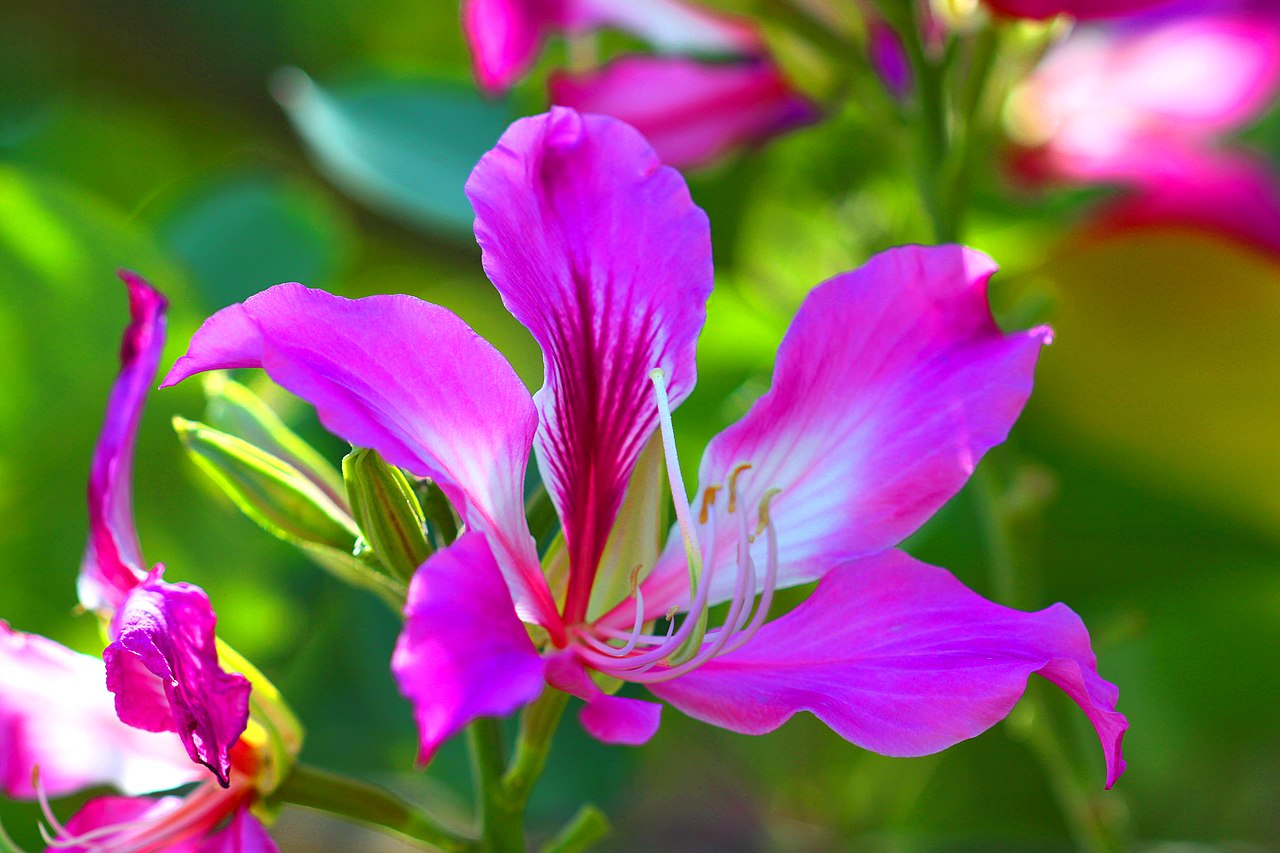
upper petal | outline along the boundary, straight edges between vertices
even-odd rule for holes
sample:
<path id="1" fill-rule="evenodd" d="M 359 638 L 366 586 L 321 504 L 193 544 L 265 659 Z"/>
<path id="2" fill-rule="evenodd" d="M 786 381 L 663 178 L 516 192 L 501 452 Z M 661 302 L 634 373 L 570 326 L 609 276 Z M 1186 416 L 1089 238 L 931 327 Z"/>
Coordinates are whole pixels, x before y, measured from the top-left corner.
<path id="1" fill-rule="evenodd" d="M 585 112 L 609 114 L 632 125 L 643 134 L 665 163 L 680 167 L 704 165 L 734 149 L 763 140 L 819 118 L 817 107 L 789 85 L 778 69 L 764 60 L 721 64 L 674 57 L 628 56 L 617 60 L 598 70 L 580 74 L 557 73 L 549 80 L 552 102 Z"/>
<path id="2" fill-rule="evenodd" d="M 164 382 L 168 386 L 203 370 L 260 366 L 281 386 L 312 403 L 325 426 L 352 444 L 377 450 L 388 462 L 437 481 L 459 509 L 469 527 L 490 533 L 498 549 L 500 563 L 519 605 L 541 621 L 554 623 L 556 610 L 541 574 L 523 511 L 523 480 L 537 418 L 528 393 L 503 356 L 447 309 L 401 294 L 349 300 L 296 284 L 282 284 L 214 314 L 193 337 L 188 353 L 178 360 Z"/>
<path id="3" fill-rule="evenodd" d="M 91 610 L 114 610 L 130 589 L 146 575 L 132 510 L 132 468 L 137 429 L 149 387 L 154 378 L 164 344 L 166 302 L 163 296 L 138 275 L 123 270 L 118 273 L 128 288 L 131 320 L 123 335 L 120 357 L 121 369 L 109 396 L 105 420 L 95 448 L 88 485 L 89 535 L 78 581 L 80 603 Z"/>
<path id="4" fill-rule="evenodd" d="M 159 569 L 143 584 L 134 589 L 117 611 L 111 625 L 112 643 L 104 650 L 108 689 L 115 694 L 117 714 L 124 723 L 149 731 L 176 731 L 192 760 L 208 767 L 224 787 L 229 784 L 230 750 L 248 725 L 249 680 L 237 673 L 228 674 L 219 665 L 214 633 L 216 618 L 205 591 L 186 583 L 169 584 L 161 580 Z"/>
<path id="5" fill-rule="evenodd" d="M 982 599 L 946 572 L 895 551 L 842 565 L 828 573 L 809 600 L 787 615 L 765 626 L 742 648 L 668 682 L 652 685 L 651 690 L 691 716 L 736 731 L 757 735 L 775 729 L 798 711 L 809 710 L 852 743 L 887 755 L 916 756 L 935 752 L 983 732 L 1008 714 L 1022 694 L 1028 677 L 1035 672 L 1059 686 L 1085 712 L 1098 733 L 1106 760 L 1108 788 L 1125 769 L 1120 742 L 1129 723 L 1115 708 L 1119 690 L 1099 676 L 1088 633 L 1078 617 L 1062 604 L 1029 614 Z"/>
<path id="6" fill-rule="evenodd" d="M 201 775 L 171 736 L 140 731 L 123 724 L 116 716 L 100 659 L 79 654 L 43 637 L 16 632 L 0 620 L 0 792 L 9 797 L 32 797 L 32 769 L 39 765 L 41 786 L 52 798 L 90 787 L 108 784 L 128 793 L 162 790 L 196 780 Z"/>
<path id="7" fill-rule="evenodd" d="M 537 697 L 542 690 L 545 665 L 516 612 L 485 535 L 470 531 L 426 561 L 412 579 L 405 609 L 405 623 L 390 664 L 401 691 L 413 704 L 421 739 L 420 762 L 429 762 L 438 746 L 478 716 L 504 716 Z"/>
<path id="8" fill-rule="evenodd" d="M 892 547 L 912 532 L 960 489 L 985 451 L 1004 439 L 1030 394 L 1037 354 L 1050 335 L 1045 327 L 1006 335 L 993 322 L 986 299 L 987 281 L 997 268 L 986 255 L 960 246 L 906 246 L 881 253 L 857 269 L 814 288 L 800 308 L 780 346 L 771 388 L 741 420 L 712 439 L 701 462 L 699 495 L 710 486 L 727 486 L 736 467 L 751 464 L 733 480 L 735 504 L 753 517 L 767 492 L 778 489 L 768 509 L 779 533 L 778 585 L 784 586 L 814 579 L 835 563 Z M 643 591 L 655 614 L 689 596 L 680 543 L 671 542 Z M 731 596 L 739 525 L 732 519 L 720 518 L 713 581 L 714 601 Z M 765 566 L 764 539 L 756 544 L 756 566 Z M 723 513 L 729 502 L 721 499 L 710 512 Z"/>
<path id="9" fill-rule="evenodd" d="M 649 371 L 663 368 L 674 405 L 686 397 L 695 383 L 694 350 L 712 283 L 710 226 L 677 171 L 661 166 L 653 151 L 633 128 L 605 116 L 582 116 L 570 109 L 554 108 L 550 113 L 517 121 L 477 166 L 466 186 L 477 215 L 476 232 L 486 270 L 510 311 L 533 333 L 544 353 L 546 384 L 535 396 L 540 419 L 535 447 L 544 480 L 562 518 L 570 555 L 571 577 L 565 618 L 580 619 L 586 608 L 590 582 L 638 456 L 658 421 Z"/>

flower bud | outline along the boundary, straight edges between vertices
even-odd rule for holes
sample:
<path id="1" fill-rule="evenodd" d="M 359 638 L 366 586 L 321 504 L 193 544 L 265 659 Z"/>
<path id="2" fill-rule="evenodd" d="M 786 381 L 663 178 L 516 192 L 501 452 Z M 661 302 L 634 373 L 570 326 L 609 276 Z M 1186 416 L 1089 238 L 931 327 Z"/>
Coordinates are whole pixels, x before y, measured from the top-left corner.
<path id="1" fill-rule="evenodd" d="M 349 501 L 356 521 L 368 548 L 393 576 L 407 581 L 432 552 L 426 536 L 424 514 L 412 487 L 403 473 L 397 468 L 388 464 L 372 449 L 358 448 L 344 458 L 342 467 Z"/>

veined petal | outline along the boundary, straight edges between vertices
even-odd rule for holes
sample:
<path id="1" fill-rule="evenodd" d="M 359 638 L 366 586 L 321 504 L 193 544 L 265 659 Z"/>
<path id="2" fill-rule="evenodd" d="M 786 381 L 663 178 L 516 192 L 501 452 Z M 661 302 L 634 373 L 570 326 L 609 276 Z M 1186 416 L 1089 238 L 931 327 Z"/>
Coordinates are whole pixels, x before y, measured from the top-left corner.
<path id="1" fill-rule="evenodd" d="M 112 643 L 104 650 L 108 689 L 115 694 L 117 714 L 124 723 L 149 731 L 176 731 L 192 760 L 209 768 L 224 788 L 228 785 L 231 765 L 229 753 L 248 723 L 249 680 L 239 674 L 228 674 L 219 666 L 214 634 L 216 618 L 205 591 L 186 583 L 169 584 L 161 580 L 159 567 L 144 583 L 133 590 L 118 609 L 111 625 Z"/>
<path id="2" fill-rule="evenodd" d="M 132 794 L 175 787 L 196 780 L 202 775 L 171 736 L 139 731 L 120 722 L 116 716 L 100 659 L 80 654 L 45 638 L 15 631 L 0 620 L 0 792 L 9 797 L 33 798 L 32 771 L 38 765 L 41 785 L 48 796 L 56 797 L 89 787 L 108 785 Z"/>
<path id="3" fill-rule="evenodd" d="M 131 320 L 123 335 L 120 354 L 121 368 L 109 397 L 104 424 L 95 448 L 88 487 L 89 535 L 78 581 L 79 598 L 86 609 L 112 611 L 130 590 L 145 576 L 144 563 L 135 527 L 132 505 L 132 470 L 136 435 L 148 388 L 154 378 L 164 344 L 166 299 L 139 276 L 123 269 L 118 273 L 128 290 Z"/>
<path id="4" fill-rule="evenodd" d="M 551 658 L 547 663 L 546 678 L 552 687 L 582 699 L 586 703 L 579 714 L 579 720 L 585 730 L 599 741 L 611 744 L 638 746 L 648 742 L 659 729 L 662 705 L 648 701 L 608 695 L 598 687 L 571 652 L 565 652 Z"/>
<path id="5" fill-rule="evenodd" d="M 163 850 L 167 853 L 274 853 L 277 849 L 260 824 L 246 809 L 246 792 L 239 789 L 228 791 L 207 784 L 197 787 L 184 796 L 168 796 L 159 798 L 107 796 L 90 800 L 67 822 L 57 841 L 46 853 L 103 853 L 107 851 Z M 213 832 L 229 816 L 229 821 Z"/>
<path id="6" fill-rule="evenodd" d="M 280 385 L 313 404 L 326 427 L 352 444 L 377 450 L 387 462 L 436 481 L 459 509 L 469 528 L 489 533 L 518 607 L 544 625 L 557 626 L 555 607 L 542 576 L 523 510 L 524 475 L 537 417 L 527 391 L 503 356 L 447 309 L 401 294 L 349 300 L 296 284 L 282 284 L 210 316 L 164 381 L 168 386 L 201 371 L 238 367 L 261 367 Z"/>
<path id="7" fill-rule="evenodd" d="M 1120 742 L 1129 723 L 1115 708 L 1119 690 L 1099 676 L 1088 633 L 1078 617 L 1061 603 L 1034 614 L 1012 610 L 979 597 L 942 569 L 920 563 L 900 552 L 893 551 L 833 568 L 806 603 L 762 629 L 746 646 L 668 682 L 650 685 L 653 692 L 695 718 L 739 732 L 758 735 L 775 729 L 798 711 L 810 711 L 848 741 L 888 756 L 916 756 L 935 752 L 983 732 L 1011 712 L 1033 672 L 1053 682 L 1081 707 L 1098 733 L 1106 760 L 1108 788 L 1125 769 Z"/>
<path id="8" fill-rule="evenodd" d="M 390 665 L 402 692 L 413 705 L 421 738 L 420 762 L 429 762 L 438 746 L 479 716 L 505 716 L 538 696 L 542 689 L 545 665 L 517 614 L 485 535 L 470 531 L 426 561 L 412 579 L 405 609 L 405 622 Z"/>
<path id="9" fill-rule="evenodd" d="M 704 165 L 734 149 L 757 142 L 818 119 L 818 108 L 790 86 L 777 68 L 763 60 L 721 64 L 674 57 L 628 56 L 613 62 L 599 70 L 582 74 L 557 73 L 549 82 L 552 102 L 588 113 L 603 113 L 623 120 L 641 132 L 665 162 L 678 167 Z"/>
<path id="10" fill-rule="evenodd" d="M 466 186 L 477 215 L 476 232 L 486 270 L 512 314 L 530 330 L 543 349 L 547 382 L 535 396 L 540 419 L 535 446 L 543 479 L 563 521 L 572 566 L 564 617 L 571 622 L 583 618 L 592 578 L 638 455 L 658 421 L 649 372 L 664 369 L 673 406 L 687 396 L 695 382 L 694 350 L 712 283 L 710 234 L 706 215 L 693 204 L 680 174 L 662 164 L 635 129 L 605 116 L 582 116 L 570 109 L 554 108 L 550 113 L 517 121 L 477 166 Z"/>
<path id="11" fill-rule="evenodd" d="M 1050 335 L 1046 327 L 1006 335 L 993 322 L 986 299 L 987 281 L 997 268 L 987 256 L 968 248 L 951 246 L 894 248 L 812 290 L 800 308 L 779 349 L 772 387 L 743 418 L 711 441 L 701 463 L 699 497 L 712 485 L 730 489 L 731 500 L 720 499 L 710 512 L 723 514 L 731 501 L 754 522 L 765 494 L 777 488 L 768 510 L 778 532 L 778 587 L 817 579 L 830 565 L 892 547 L 911 533 L 960 489 L 984 453 L 1004 439 L 1030 394 L 1037 354 Z M 658 613 L 689 598 L 687 574 L 679 541 L 671 541 L 643 590 L 649 613 Z M 713 578 L 713 601 L 731 597 L 737 560 L 738 522 L 720 517 Z M 763 536 L 752 551 L 757 567 L 767 564 Z"/>

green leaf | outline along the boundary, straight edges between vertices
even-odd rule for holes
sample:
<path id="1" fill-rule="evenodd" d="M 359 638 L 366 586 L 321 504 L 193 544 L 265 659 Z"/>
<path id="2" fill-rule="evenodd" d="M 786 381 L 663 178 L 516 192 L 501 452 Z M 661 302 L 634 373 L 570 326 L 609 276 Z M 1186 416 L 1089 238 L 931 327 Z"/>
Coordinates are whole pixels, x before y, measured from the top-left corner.
<path id="1" fill-rule="evenodd" d="M 321 287 L 332 286 L 347 259 L 350 240 L 344 224 L 327 199 L 300 183 L 249 174 L 222 179 L 187 195 L 158 225 L 162 240 L 186 266 L 193 280 L 213 304 L 222 305 L 242 300 L 268 286 L 285 281 L 299 281 Z"/>
<path id="2" fill-rule="evenodd" d="M 480 157 L 492 147 L 513 118 L 507 105 L 484 100 L 469 86 L 430 81 L 383 80 L 329 89 L 319 86 L 300 70 L 288 68 L 277 75 L 274 86 L 276 96 L 306 144 L 318 168 L 347 193 L 375 209 L 429 231 L 470 239 L 474 214 L 463 192 L 466 179 Z"/>

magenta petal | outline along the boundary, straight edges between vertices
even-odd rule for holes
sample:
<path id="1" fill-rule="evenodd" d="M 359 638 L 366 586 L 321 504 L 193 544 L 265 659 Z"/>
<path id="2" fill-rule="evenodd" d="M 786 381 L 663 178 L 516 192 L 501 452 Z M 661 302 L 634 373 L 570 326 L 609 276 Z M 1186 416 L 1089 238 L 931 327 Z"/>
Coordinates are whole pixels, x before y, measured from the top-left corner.
<path id="1" fill-rule="evenodd" d="M 652 685 L 650 690 L 691 716 L 734 731 L 758 735 L 773 730 L 799 711 L 810 711 L 852 743 L 889 756 L 916 756 L 935 752 L 987 730 L 1011 711 L 1032 673 L 1043 676 L 1064 690 L 1084 711 L 1098 732 L 1106 759 L 1108 788 L 1124 770 L 1120 743 L 1128 722 L 1115 708 L 1119 690 L 1098 675 L 1088 633 L 1078 617 L 1061 603 L 1034 614 L 1012 610 L 979 597 L 942 569 L 920 563 L 900 552 L 893 551 L 833 568 L 804 605 L 763 628 L 746 646 L 669 682 Z"/>
<path id="2" fill-rule="evenodd" d="M 228 824 L 205 839 L 197 849 L 198 853 L 276 853 L 278 848 L 259 820 L 246 809 L 242 808 L 236 811 Z"/>
<path id="3" fill-rule="evenodd" d="M 472 56 L 474 73 L 481 88 L 491 94 L 501 93 L 511 86 L 533 65 L 550 30 L 565 23 L 567 0 L 464 0 L 461 9 L 462 25 Z"/>
<path id="4" fill-rule="evenodd" d="M 643 134 L 664 162 L 681 168 L 706 164 L 734 149 L 769 138 L 818 118 L 818 109 L 788 84 L 776 67 L 764 61 L 715 64 L 674 57 L 628 56 L 613 62 L 597 71 L 576 75 L 561 73 L 550 78 L 551 101 L 587 113 L 608 114 L 629 123 Z"/>
<path id="5" fill-rule="evenodd" d="M 420 762 L 429 762 L 438 746 L 479 716 L 505 716 L 540 695 L 545 665 L 520 620 L 486 538 L 480 533 L 468 532 L 452 545 L 434 554 L 420 567 L 410 584 L 404 624 L 390 665 L 402 692 L 413 705 L 421 737 Z"/>
<path id="6" fill-rule="evenodd" d="M 516 121 L 472 172 L 466 191 L 477 213 L 476 232 L 486 271 L 514 316 L 530 330 L 543 349 L 547 384 L 535 395 L 540 420 L 535 447 L 543 478 L 563 520 L 573 574 L 564 613 L 569 622 L 585 614 L 590 582 L 637 458 L 657 424 L 657 410 L 649 372 L 664 369 L 673 405 L 685 399 L 695 383 L 694 351 L 713 279 L 708 218 L 692 201 L 681 175 L 661 163 L 637 131 L 614 119 L 555 108 L 550 113 Z"/>
<path id="7" fill-rule="evenodd" d="M 196 780 L 201 775 L 171 736 L 152 734 L 126 726 L 117 719 L 100 659 L 77 653 L 43 637 L 16 632 L 0 620 L 0 792 L 9 797 L 33 797 L 32 770 L 39 765 L 41 786 L 52 798 L 90 787 L 108 784 L 129 794 L 166 789 Z"/>
<path id="8" fill-rule="evenodd" d="M 608 695 L 595 684 L 579 662 L 568 652 L 549 659 L 545 678 L 552 687 L 580 698 L 586 703 L 579 714 L 580 723 L 589 734 L 604 743 L 634 746 L 642 745 L 650 740 L 660 727 L 661 705 L 653 702 Z"/>
<path id="9" fill-rule="evenodd" d="M 166 302 L 163 296 L 138 275 L 123 270 L 118 274 L 128 288 L 131 321 L 124 333 L 120 352 L 121 368 L 109 397 L 105 420 L 94 451 L 88 488 L 89 536 L 78 582 L 80 601 L 86 608 L 111 611 L 146 574 L 132 512 L 132 469 L 136 435 L 148 388 L 153 381 L 164 344 Z"/>
<path id="10" fill-rule="evenodd" d="M 987 7 L 1006 16 L 1042 20 L 1061 14 L 1067 14 L 1082 20 L 1120 17 L 1164 4 L 1170 0 L 985 0 Z"/>
<path id="11" fill-rule="evenodd" d="M 283 284 L 220 311 L 206 321 L 165 380 L 167 386 L 204 370 L 259 366 L 284 388 L 314 404 L 325 426 L 354 445 L 376 449 L 388 462 L 437 481 L 462 513 L 468 527 L 489 533 L 519 606 L 544 624 L 556 624 L 555 607 L 541 573 L 522 507 L 524 475 L 537 417 L 526 389 L 503 356 L 447 309 L 404 295 L 379 296 L 350 300 L 294 284 Z"/>
<path id="12" fill-rule="evenodd" d="M 229 783 L 230 763 L 229 752 L 247 726 L 250 684 L 242 675 L 226 673 L 219 665 L 214 635 L 216 617 L 204 591 L 190 584 L 162 582 L 159 569 L 129 595 L 117 612 L 111 626 L 112 643 L 104 650 L 108 688 L 116 696 L 116 710 L 122 722 L 149 731 L 176 731 L 192 760 L 208 767 L 225 788 Z"/>
<path id="13" fill-rule="evenodd" d="M 574 24 L 578 26 L 610 26 L 629 33 L 645 41 L 658 52 L 680 54 L 750 55 L 759 53 L 764 47 L 760 34 L 751 22 L 683 0 L 577 0 Z"/>
<path id="14" fill-rule="evenodd" d="M 816 579 L 830 565 L 892 547 L 912 532 L 961 488 L 985 451 L 1004 440 L 1030 394 L 1037 353 L 1050 336 L 1046 327 L 1006 335 L 993 322 L 986 299 L 987 281 L 997 268 L 985 254 L 959 246 L 907 246 L 880 253 L 858 269 L 814 288 L 797 313 L 779 349 L 772 387 L 741 420 L 711 440 L 700 466 L 698 496 L 709 486 L 726 484 L 737 465 L 752 464 L 735 481 L 737 502 L 753 521 L 768 490 L 780 490 L 769 505 L 779 541 L 778 585 L 785 586 Z M 687 576 L 679 541 L 671 543 L 644 589 L 645 600 L 657 614 L 688 596 Z M 724 514 L 726 500 L 716 503 L 718 544 L 713 587 L 715 601 L 732 597 L 739 523 Z M 763 536 L 752 551 L 758 568 L 766 565 Z"/>

